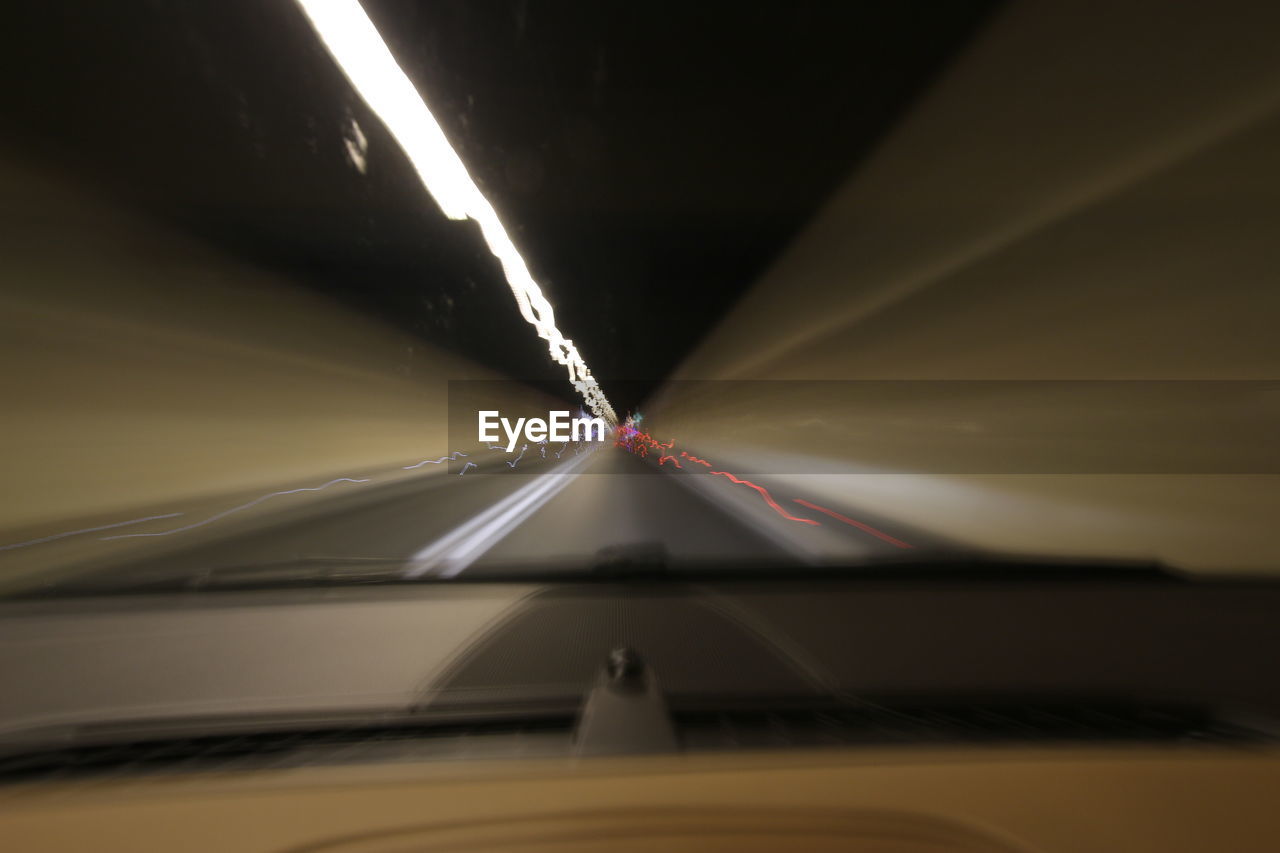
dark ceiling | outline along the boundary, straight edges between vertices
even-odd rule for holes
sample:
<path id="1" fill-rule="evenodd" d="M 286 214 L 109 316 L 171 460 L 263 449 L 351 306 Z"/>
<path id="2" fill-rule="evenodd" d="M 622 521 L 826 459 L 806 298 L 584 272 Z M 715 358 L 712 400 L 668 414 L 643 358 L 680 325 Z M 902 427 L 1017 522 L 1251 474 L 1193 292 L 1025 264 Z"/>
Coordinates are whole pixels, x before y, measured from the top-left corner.
<path id="1" fill-rule="evenodd" d="M 991 14 L 992 0 L 833 2 L 628 3 L 599 0 L 366 0 L 364 6 L 508 227 L 557 311 L 558 326 L 576 343 L 607 391 L 610 379 L 636 379 L 616 408 L 630 408 L 689 351 Z M 223 0 L 203 2 L 28 3 L 16 11 L 0 43 L 11 66 L 7 142 L 235 254 L 518 378 L 543 379 L 560 375 L 518 313 L 497 269 L 471 224 L 444 220 L 389 137 L 348 86 L 291 0 Z M 352 119 L 368 138 L 368 165 L 362 173 L 345 152 Z"/>

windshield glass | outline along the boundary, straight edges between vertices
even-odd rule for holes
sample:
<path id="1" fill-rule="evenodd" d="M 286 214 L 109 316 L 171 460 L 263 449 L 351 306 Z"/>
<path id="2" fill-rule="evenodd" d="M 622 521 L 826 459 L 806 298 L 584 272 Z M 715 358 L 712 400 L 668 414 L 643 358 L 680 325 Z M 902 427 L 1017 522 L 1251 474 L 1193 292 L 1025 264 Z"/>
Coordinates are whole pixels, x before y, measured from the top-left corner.
<path id="1" fill-rule="evenodd" d="M 1194 9 L 1107 18 L 966 2 L 651 4 L 238 0 L 216 3 L 27 3 L 3 37 L 11 74 L 0 170 L 5 272 L 0 307 L 4 498 L 0 521 L 0 594 L 297 581 L 324 584 L 608 572 L 757 571 L 911 565 L 976 557 L 1162 565 L 1203 574 L 1267 574 L 1280 570 L 1280 380 L 1280 240 L 1280 63 L 1267 26 L 1219 26 L 1210 40 Z"/>

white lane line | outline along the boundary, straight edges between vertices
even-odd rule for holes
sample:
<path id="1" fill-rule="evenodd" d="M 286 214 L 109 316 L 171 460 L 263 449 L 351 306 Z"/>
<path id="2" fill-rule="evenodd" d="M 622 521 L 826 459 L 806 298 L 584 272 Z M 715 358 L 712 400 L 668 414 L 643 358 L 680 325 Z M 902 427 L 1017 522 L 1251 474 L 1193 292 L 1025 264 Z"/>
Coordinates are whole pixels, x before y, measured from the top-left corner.
<path id="1" fill-rule="evenodd" d="M 441 578 L 454 577 L 493 547 L 567 486 L 581 473 L 576 470 L 591 454 L 587 454 L 570 460 L 553 471 L 543 474 L 419 551 L 413 556 L 403 577 L 414 578 L 430 573 Z"/>

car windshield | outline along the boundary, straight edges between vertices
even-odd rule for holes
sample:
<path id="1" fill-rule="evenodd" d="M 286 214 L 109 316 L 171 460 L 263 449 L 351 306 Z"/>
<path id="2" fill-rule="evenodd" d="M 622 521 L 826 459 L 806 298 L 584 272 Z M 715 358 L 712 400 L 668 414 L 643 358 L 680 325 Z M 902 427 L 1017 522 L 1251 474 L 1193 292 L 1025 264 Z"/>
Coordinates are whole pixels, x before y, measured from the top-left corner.
<path id="1" fill-rule="evenodd" d="M 1055 562 L 1116 570 L 1152 564 L 1207 575 L 1263 575 L 1280 570 L 1280 334 L 1280 240 L 1280 63 L 1267 25 L 1201 39 L 1207 7 L 1105 17 L 992 2 L 533 3 L 522 0 L 229 0 L 217 3 L 28 3 L 0 35 L 11 66 L 0 167 L 4 283 L 0 293 L 1 434 L 0 595 L 304 582 L 310 584 L 721 571 L 788 577 L 808 568 L 895 570 L 998 560 L 1012 573 Z"/>

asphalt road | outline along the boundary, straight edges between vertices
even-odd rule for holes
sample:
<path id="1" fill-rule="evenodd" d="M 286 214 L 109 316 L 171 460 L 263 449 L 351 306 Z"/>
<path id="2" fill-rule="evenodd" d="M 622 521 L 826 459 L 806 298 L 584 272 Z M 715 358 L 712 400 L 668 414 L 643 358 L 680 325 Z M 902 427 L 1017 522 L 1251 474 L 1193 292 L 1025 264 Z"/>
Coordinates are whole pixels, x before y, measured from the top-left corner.
<path id="1" fill-rule="evenodd" d="M 671 565 L 733 566 L 798 564 L 805 561 L 804 536 L 843 537 L 856 552 L 868 556 L 900 554 L 905 534 L 881 522 L 874 528 L 848 524 L 859 511 L 848 507 L 828 507 L 845 518 L 788 503 L 785 516 L 770 506 L 761 491 L 710 473 L 710 468 L 687 462 L 680 470 L 609 445 L 574 456 L 570 450 L 561 460 L 534 447 L 512 468 L 506 453 L 472 454 L 475 466 L 408 480 L 352 486 L 299 510 L 282 504 L 280 512 L 239 526 L 233 518 L 217 523 L 225 529 L 202 528 L 199 543 L 185 548 L 178 533 L 156 541 L 156 554 L 87 572 L 79 577 L 123 583 L 143 578 L 180 578 L 214 570 L 262 571 L 314 562 L 343 566 L 350 571 L 400 572 L 411 577 L 449 577 L 493 571 L 521 573 L 588 568 L 618 549 L 645 556 L 661 548 Z M 768 490 L 767 477 L 752 482 Z"/>

